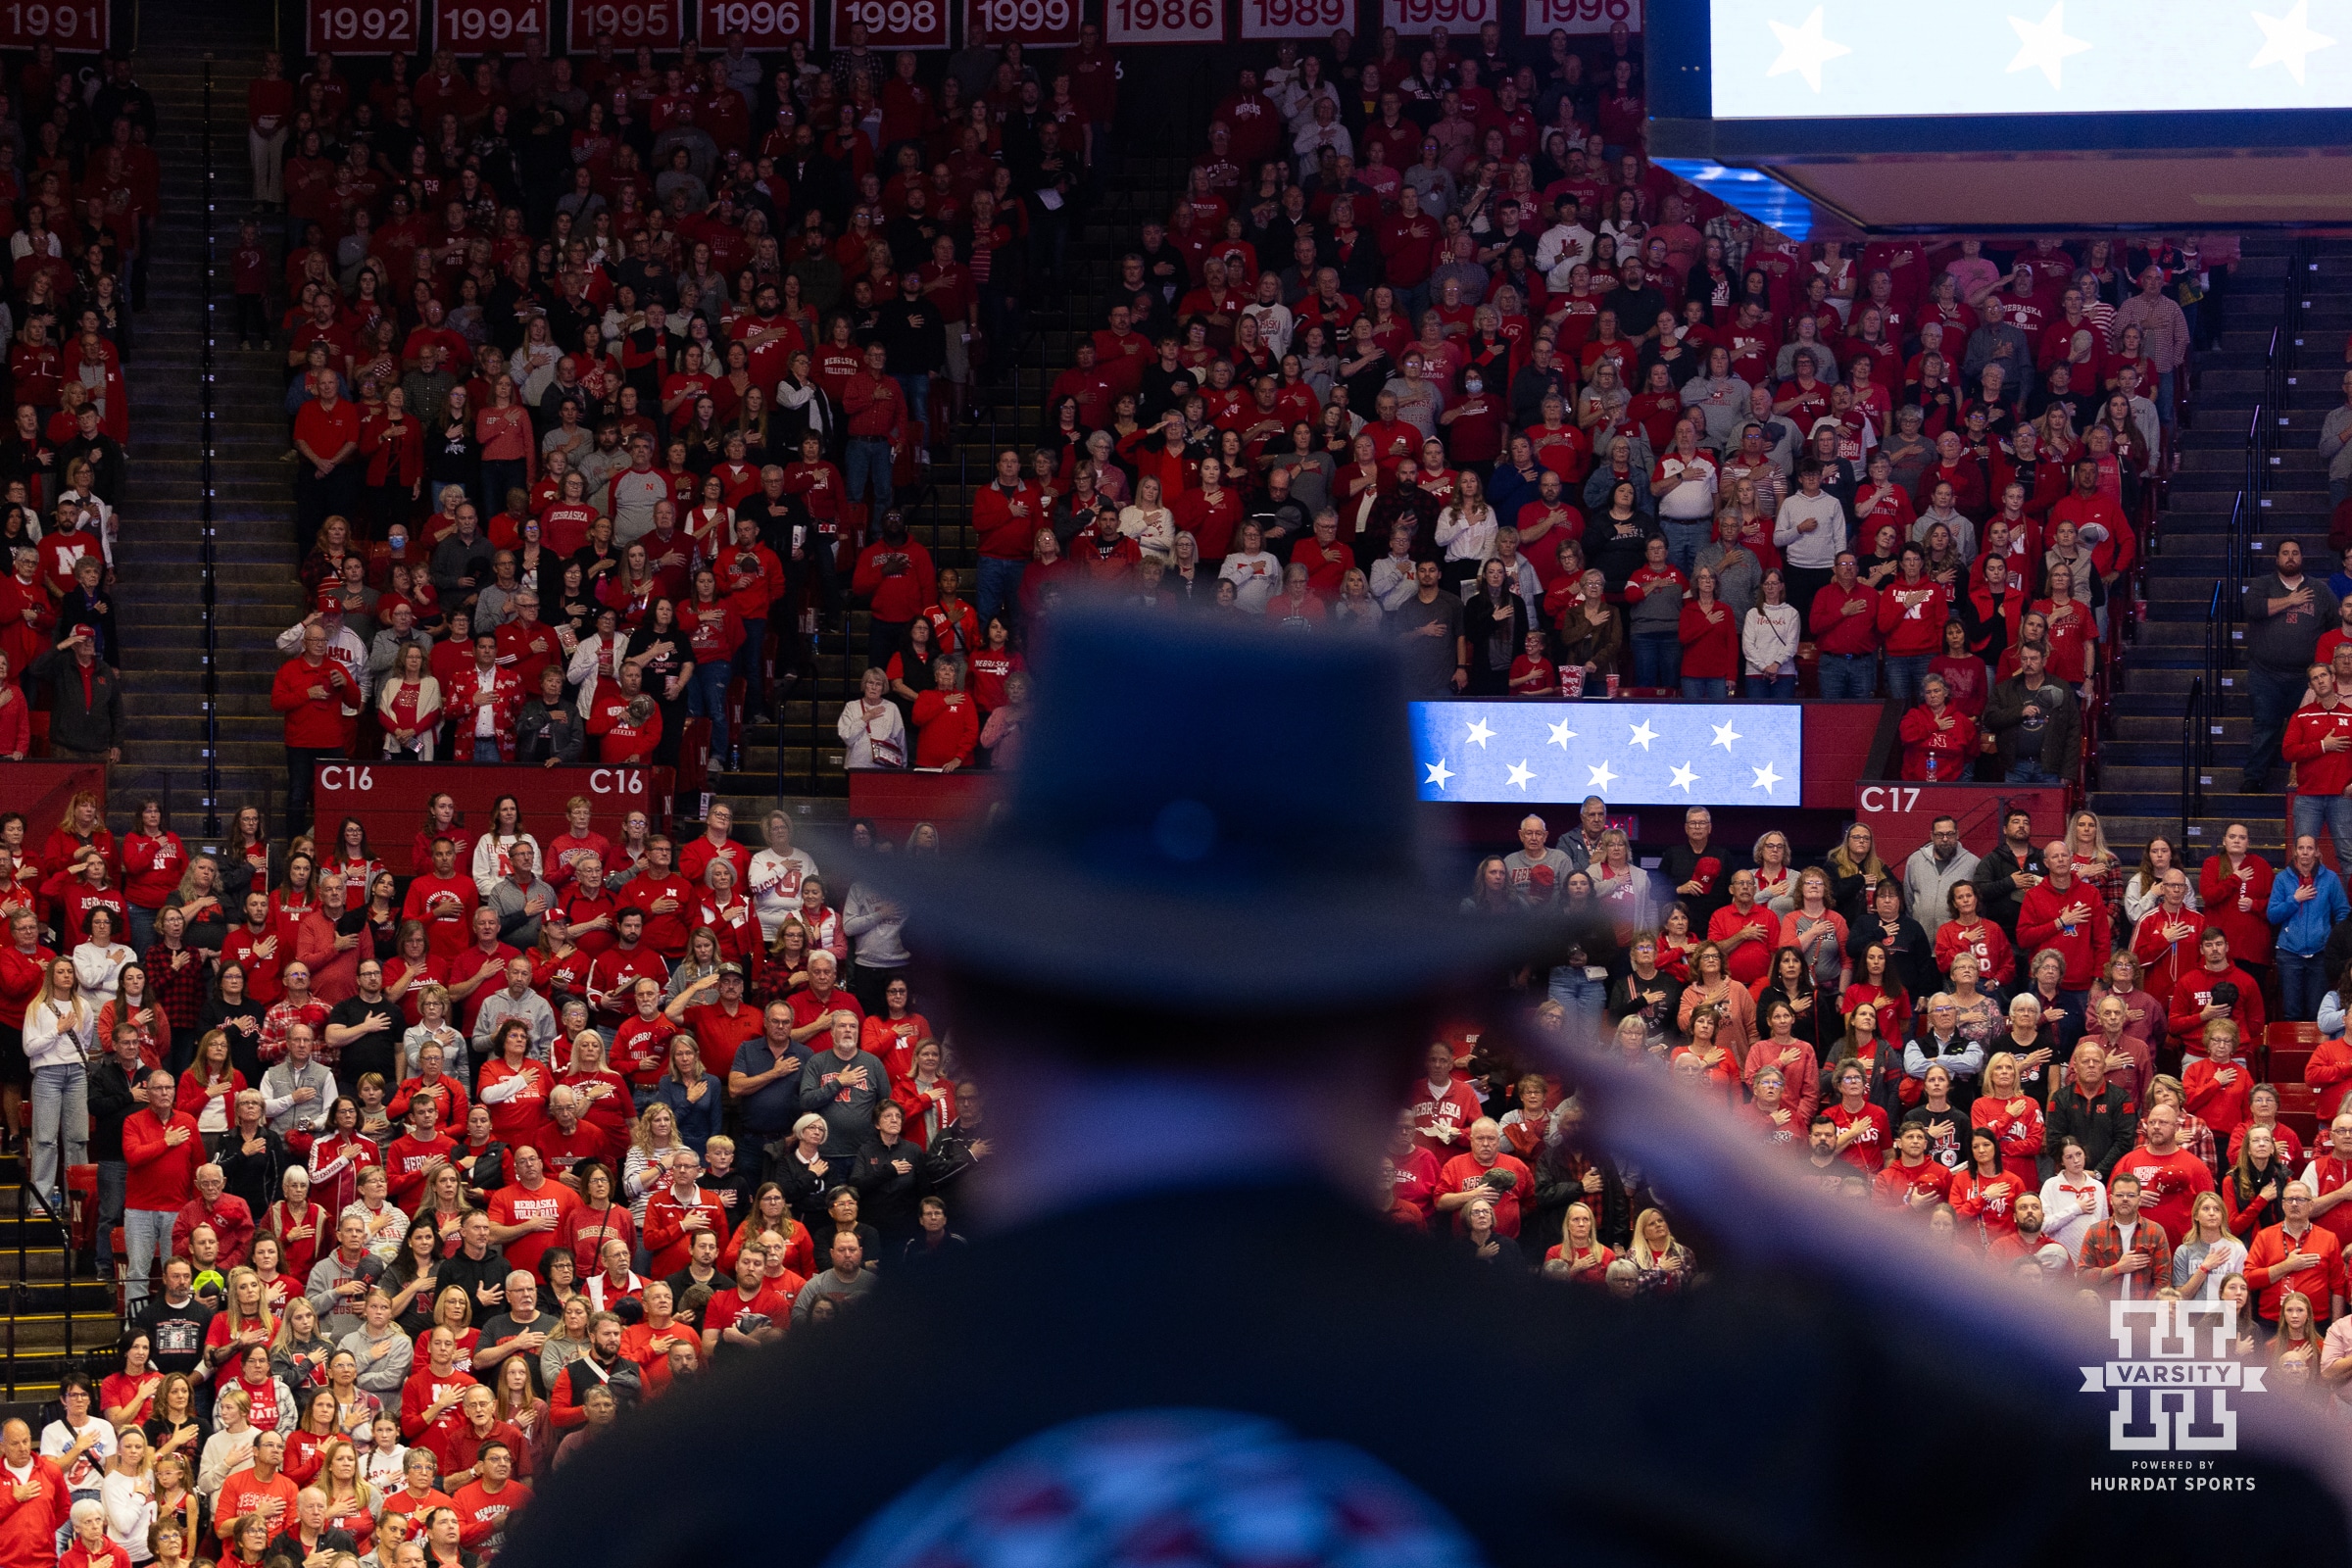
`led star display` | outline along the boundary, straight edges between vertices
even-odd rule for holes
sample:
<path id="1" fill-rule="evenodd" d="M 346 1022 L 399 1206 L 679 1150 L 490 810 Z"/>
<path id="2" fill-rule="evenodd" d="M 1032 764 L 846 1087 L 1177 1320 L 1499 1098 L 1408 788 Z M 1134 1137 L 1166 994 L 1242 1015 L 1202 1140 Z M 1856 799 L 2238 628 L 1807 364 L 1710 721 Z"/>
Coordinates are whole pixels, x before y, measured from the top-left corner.
<path id="1" fill-rule="evenodd" d="M 1600 702 L 1452 701 L 1412 704 L 1416 786 L 1423 801 L 1463 803 L 1566 804 L 1599 793 L 1612 805 L 1796 806 L 1801 796 L 1803 709 L 1799 705 Z"/>

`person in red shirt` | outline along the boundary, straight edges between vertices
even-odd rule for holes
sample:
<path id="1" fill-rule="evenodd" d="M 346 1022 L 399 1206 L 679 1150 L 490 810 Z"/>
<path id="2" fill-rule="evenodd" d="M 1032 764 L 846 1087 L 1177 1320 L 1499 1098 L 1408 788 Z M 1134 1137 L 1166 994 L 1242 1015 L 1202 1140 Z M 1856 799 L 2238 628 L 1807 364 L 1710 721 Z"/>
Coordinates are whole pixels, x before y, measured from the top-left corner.
<path id="1" fill-rule="evenodd" d="M 649 840 L 645 860 L 622 890 L 624 912 L 616 917 L 616 936 L 622 949 L 634 946 L 625 918 L 626 910 L 636 910 L 643 918 L 638 937 L 651 952 L 671 960 L 683 956 L 688 934 L 688 923 L 698 893 L 690 881 L 671 866 L 672 846 L 664 835 Z"/>
<path id="2" fill-rule="evenodd" d="M 2203 1057 L 2184 1061 L 2181 1077 L 2187 1109 L 2209 1127 L 2225 1149 L 2232 1135 L 2250 1118 L 2253 1070 L 2237 1053 L 2240 1041 L 2236 1025 L 2226 1017 L 2207 1021 L 2202 1031 Z"/>
<path id="3" fill-rule="evenodd" d="M 2236 1023 L 2241 1038 L 2259 1038 L 2265 1020 L 2260 983 L 2230 961 L 2229 938 L 2219 926 L 2208 926 L 2199 937 L 2200 968 L 2179 977 L 2173 985 L 2168 1005 L 2167 1032 L 2169 1043 L 2185 1054 L 2202 1041 L 2205 1024 L 2227 1017 Z M 2224 984 L 2234 988 L 2234 999 L 2215 991 Z M 2142 920 L 2144 925 L 2164 912 L 2161 908 Z"/>
<path id="4" fill-rule="evenodd" d="M 302 654 L 279 667 L 271 691 L 271 709 L 284 715 L 284 740 L 288 780 L 289 820 L 308 823 L 315 766 L 323 759 L 344 756 L 346 741 L 342 710 L 346 703 L 357 707 L 362 701 L 358 685 L 341 664 L 326 658 L 324 630 L 315 623 L 304 629 Z"/>
<path id="5" fill-rule="evenodd" d="M 2169 1102 L 2158 1102 L 2140 1118 L 2144 1145 L 2120 1158 L 2115 1167 L 2115 1175 L 2132 1174 L 2141 1184 L 2141 1213 L 2158 1223 L 2176 1248 L 2188 1233 L 2191 1203 L 2198 1193 L 2217 1190 L 2213 1174 L 2206 1164 L 2179 1145 L 2179 1113 Z"/>
<path id="6" fill-rule="evenodd" d="M 1019 453 L 1007 448 L 997 454 L 995 479 L 973 499 L 972 522 L 979 553 L 976 610 L 981 624 L 1017 603 L 1024 569 L 1033 552 L 1037 532 L 1047 517 L 1041 494 L 1021 477 Z"/>
<path id="7" fill-rule="evenodd" d="M 642 690 L 642 666 L 624 661 L 612 682 L 598 682 L 592 711 L 585 726 L 588 733 L 599 739 L 598 760 L 607 765 L 647 763 L 661 740 L 662 721 L 659 705 Z"/>
<path id="8" fill-rule="evenodd" d="M 2074 876 L 2072 852 L 2064 842 L 2052 841 L 2045 849 L 2045 877 L 2025 893 L 2020 903 L 2017 932 L 2019 949 L 2036 954 L 2046 949 L 2057 951 L 2067 962 L 2061 987 L 2071 992 L 2087 993 L 2110 957 L 2111 936 L 2107 903 L 2095 890 L 2080 884 Z"/>
<path id="9" fill-rule="evenodd" d="M 505 1434 L 482 1442 L 474 1452 L 477 1477 L 459 1489 L 450 1505 L 458 1521 L 457 1547 L 488 1561 L 502 1548 L 512 1515 L 528 1504 L 532 1497 L 531 1489 L 521 1481 L 512 1479 L 521 1444 L 520 1434 L 509 1422 L 497 1422 Z M 436 1561 L 436 1554 L 428 1548 L 427 1562 Z"/>
<path id="10" fill-rule="evenodd" d="M 2248 1247 L 2243 1268 L 2248 1289 L 2255 1294 L 2255 1312 L 2264 1324 L 2277 1326 L 2280 1298 L 2289 1290 L 2300 1293 L 2310 1301 L 2315 1319 L 2341 1315 L 2346 1288 L 2345 1263 L 2341 1243 L 2333 1232 L 2312 1220 L 2314 1199 L 2310 1186 L 2301 1179 L 2287 1183 L 2280 1200 L 2284 1217 L 2279 1224 L 2259 1230 Z"/>
<path id="11" fill-rule="evenodd" d="M 1469 1151 L 1454 1155 L 1442 1166 L 1433 1203 L 1438 1214 L 1452 1214 L 1457 1231 L 1463 1225 L 1462 1210 L 1473 1200 L 1490 1201 L 1494 1206 L 1495 1232 L 1516 1239 L 1520 1229 L 1523 1203 L 1533 1199 L 1533 1174 L 1516 1155 L 1503 1152 L 1499 1124 L 1483 1115 L 1469 1125 Z"/>
<path id="12" fill-rule="evenodd" d="M 126 1296 L 132 1317 L 148 1294 L 149 1275 L 155 1263 L 169 1254 L 175 1216 L 196 1195 L 196 1173 L 204 1158 L 203 1141 L 195 1116 L 175 1107 L 176 1082 L 169 1071 L 159 1067 L 146 1074 L 144 1104 L 123 1120 L 122 1136 L 126 1174 L 122 1203 L 127 1253 Z"/>
<path id="13" fill-rule="evenodd" d="M 978 745 L 980 722 L 976 704 L 963 689 L 964 661 L 944 656 L 934 662 L 934 688 L 919 694 L 913 706 L 912 721 L 916 734 L 914 766 L 949 771 L 971 764 Z"/>
<path id="14" fill-rule="evenodd" d="M 438 1108 L 430 1096 L 419 1096 L 411 1102 L 407 1132 L 385 1149 L 383 1165 L 387 1178 L 387 1197 L 413 1215 L 426 1196 L 432 1174 L 450 1161 L 457 1149 L 457 1141 L 438 1131 Z"/>
<path id="15" fill-rule="evenodd" d="M 1819 1115 L 1827 1116 L 1835 1126 L 1834 1153 L 1875 1179 L 1883 1167 L 1889 1146 L 1887 1112 L 1880 1105 L 1867 1102 L 1868 1073 L 1859 1063 L 1848 1061 L 1838 1069 L 1835 1084 L 1838 1099 L 1824 1105 Z"/>
<path id="16" fill-rule="evenodd" d="M 686 845 L 678 859 L 678 874 L 692 884 L 703 884 L 709 867 L 713 859 L 724 858 L 732 866 L 739 884 L 749 881 L 752 851 L 731 838 L 733 819 L 732 808 L 722 803 L 711 805 L 706 817 L 704 833 Z"/>
<path id="17" fill-rule="evenodd" d="M 327 515 L 357 516 L 367 460 L 360 454 L 361 415 L 358 406 L 340 401 L 337 370 L 330 368 L 311 377 L 314 398 L 295 415 L 294 444 L 300 463 L 296 475 L 297 558 L 306 560 Z"/>
<path id="18" fill-rule="evenodd" d="M 699 1186 L 703 1160 L 690 1150 L 680 1150 L 670 1156 L 668 1164 L 669 1183 L 652 1192 L 646 1211 L 644 1246 L 652 1255 L 651 1276 L 663 1278 L 687 1266 L 695 1235 L 708 1233 L 724 1239 L 728 1229 L 726 1212 L 716 1194 Z"/>
<path id="19" fill-rule="evenodd" d="M 457 869 L 457 843 L 449 835 L 437 833 L 430 844 L 431 870 L 413 879 L 403 902 L 403 918 L 424 924 L 430 954 L 436 958 L 451 958 L 466 946 L 480 896 L 470 875 L 461 875 Z"/>
<path id="20" fill-rule="evenodd" d="M 1937 1204 L 1945 1202 L 1954 1173 L 1939 1161 L 1928 1158 L 1928 1135 L 1924 1119 L 1907 1120 L 1895 1140 L 1896 1155 L 1874 1178 L 1874 1194 L 1882 1200 L 1922 1218 Z"/>
<path id="21" fill-rule="evenodd" d="M 877 342 L 865 346 L 862 368 L 843 386 L 842 398 L 848 432 L 846 487 L 851 502 L 869 502 L 874 514 L 889 512 L 895 499 L 891 467 L 905 437 L 908 416 L 905 394 L 895 378 L 886 373 L 886 350 Z"/>
<path id="22" fill-rule="evenodd" d="M 564 1215 L 580 1205 L 580 1196 L 562 1181 L 550 1178 L 541 1151 L 530 1141 L 511 1138 L 514 1182 L 490 1194 L 487 1206 L 492 1226 L 492 1241 L 514 1267 L 536 1272 L 541 1255 L 553 1242 Z M 575 1116 L 575 1127 L 589 1131 Z"/>
<path id="23" fill-rule="evenodd" d="M 928 549 L 909 537 L 904 517 L 895 511 L 884 515 L 878 537 L 866 545 L 858 556 L 852 582 L 852 595 L 867 602 L 869 615 L 867 664 L 884 664 L 906 646 L 906 628 L 938 594 L 938 578 Z"/>

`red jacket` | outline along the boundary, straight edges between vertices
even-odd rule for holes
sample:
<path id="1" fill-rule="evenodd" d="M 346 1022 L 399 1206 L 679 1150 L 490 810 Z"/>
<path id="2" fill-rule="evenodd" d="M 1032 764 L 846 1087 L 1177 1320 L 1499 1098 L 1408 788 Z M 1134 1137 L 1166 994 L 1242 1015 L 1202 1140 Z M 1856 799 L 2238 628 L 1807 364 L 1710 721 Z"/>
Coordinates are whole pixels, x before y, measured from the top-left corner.
<path id="1" fill-rule="evenodd" d="M 285 716 L 284 743 L 288 748 L 341 750 L 346 743 L 341 710 L 344 703 L 360 704 L 360 693 L 347 670 L 331 659 L 322 659 L 316 667 L 299 656 L 281 665 L 273 682 L 271 708 Z M 315 686 L 323 690 L 327 696 L 314 699 L 308 693 Z"/>
<path id="2" fill-rule="evenodd" d="M 451 721 L 455 757 L 471 760 L 477 714 L 485 708 L 490 710 L 502 760 L 513 761 L 514 755 L 514 721 L 525 697 L 519 679 L 514 670 L 494 667 L 491 689 L 486 699 L 480 690 L 478 667 L 469 667 L 442 686 L 443 707 Z"/>
<path id="3" fill-rule="evenodd" d="M 209 1203 L 200 1196 L 191 1198 L 178 1211 L 172 1226 L 172 1255 L 185 1255 L 192 1231 L 200 1224 L 213 1228 L 220 1242 L 219 1265 L 223 1272 L 245 1260 L 256 1227 L 251 1210 L 243 1199 L 225 1192 L 216 1202 Z"/>
<path id="4" fill-rule="evenodd" d="M 1815 593 L 1809 615 L 1809 626 L 1822 656 L 1850 656 L 1874 654 L 1880 644 L 1877 621 L 1878 592 L 1858 579 L 1851 588 L 1841 588 L 1834 579 Z M 1860 603 L 1862 612 L 1847 614 L 1844 608 L 1849 603 Z"/>
<path id="5" fill-rule="evenodd" d="M 2329 1314 L 2331 1298 L 2345 1292 L 2345 1271 L 2341 1241 L 2326 1226 L 2314 1221 L 2302 1237 L 2290 1242 L 2282 1224 L 2262 1229 L 2249 1244 L 2243 1269 L 2248 1288 L 2256 1293 L 2256 1315 L 2274 1324 L 2278 1317 L 2280 1296 L 2292 1288 L 2311 1299 L 2315 1321 Z M 2295 1250 L 2321 1257 L 2321 1263 L 2289 1273 L 2273 1273 L 2274 1267 Z"/>
<path id="6" fill-rule="evenodd" d="M 910 538 L 894 545 L 877 538 L 860 551 L 853 576 L 853 593 L 871 600 L 870 611 L 875 619 L 894 624 L 907 624 L 937 597 L 937 575 L 928 550 Z"/>
<path id="7" fill-rule="evenodd" d="M 205 1158 L 203 1142 L 194 1114 L 176 1109 L 167 1123 L 143 1107 L 124 1120 L 122 1135 L 127 1173 L 124 1205 L 127 1209 L 178 1212 L 194 1195 L 194 1174 Z M 175 1147 L 166 1145 L 166 1136 L 172 1127 L 182 1128 L 189 1136 Z"/>
<path id="8" fill-rule="evenodd" d="M 14 1485 L 0 1486 L 0 1568 L 53 1568 L 58 1559 L 53 1538 L 68 1522 L 72 1499 L 60 1468 L 51 1460 L 35 1452 L 30 1459 L 32 1483 L 41 1489 L 39 1495 L 21 1501 L 16 1497 Z"/>
<path id="9" fill-rule="evenodd" d="M 2198 879 L 2199 899 L 2209 924 L 2221 928 L 2229 939 L 2229 952 L 2232 962 L 2270 963 L 2273 954 L 2274 929 L 2268 919 L 2268 904 L 2275 869 L 2259 855 L 2246 855 L 2239 875 L 2230 873 L 2226 854 L 2209 857 L 2200 869 Z M 2250 907 L 2240 910 L 2241 888 Z"/>
<path id="10" fill-rule="evenodd" d="M 666 1185 L 650 1195 L 642 1242 L 652 1256 L 650 1277 L 666 1277 L 686 1267 L 689 1260 L 693 1233 L 683 1223 L 689 1212 L 701 1212 L 708 1218 L 710 1232 L 724 1244 L 729 1230 L 726 1212 L 714 1195 L 699 1189 L 696 1202 L 683 1204 Z"/>
<path id="11" fill-rule="evenodd" d="M 2202 1026 L 2197 1016 L 2211 1002 L 2213 986 L 2226 980 L 2237 985 L 2238 999 L 2230 1015 L 2239 1028 L 2241 1041 L 2260 1040 L 2264 1026 L 2264 1008 L 2260 985 L 2233 963 L 2217 974 L 2199 967 L 2181 974 L 2174 984 L 2168 1004 L 2167 1037 L 2176 1048 L 2191 1054 L 2201 1052 Z"/>
<path id="12" fill-rule="evenodd" d="M 2323 752 L 2321 742 L 2330 734 L 2352 738 L 2352 702 L 2340 702 L 2331 708 L 2308 703 L 2290 716 L 2282 745 L 2282 755 L 2295 765 L 2295 790 L 2298 795 L 2324 797 L 2339 796 L 2352 786 L 2352 748 L 2331 752 Z"/>
<path id="13" fill-rule="evenodd" d="M 1684 603 L 1681 611 L 1678 631 L 1683 647 L 1682 672 L 1685 677 L 1706 679 L 1730 679 L 1737 674 L 1739 656 L 1737 617 L 1732 608 L 1719 602 L 1713 609 L 1713 619 L 1694 598 Z"/>
<path id="14" fill-rule="evenodd" d="M 906 419 L 905 397 L 894 377 L 860 368 L 845 385 L 842 397 L 851 438 L 898 441 Z"/>
<path id="15" fill-rule="evenodd" d="M 1034 552 L 1037 530 L 1047 522 L 1040 493 L 1024 479 L 1009 493 L 994 481 L 980 491 L 973 504 L 972 524 L 978 537 L 979 553 L 985 558 L 1028 562 Z"/>
<path id="16" fill-rule="evenodd" d="M 1899 578 L 1879 591 L 1876 623 L 1888 657 L 1931 657 L 1942 651 L 1942 628 L 1948 613 L 1944 597 L 1936 584 L 1926 581 L 1907 587 Z"/>
<path id="17" fill-rule="evenodd" d="M 2352 1088 L 2352 1043 L 2340 1037 L 2322 1041 L 2307 1060 L 2304 1070 L 2304 1083 L 2318 1091 L 2316 1118 L 2318 1126 L 2323 1129 L 2330 1125 Z M 2352 1218 L 2352 1204 L 2340 1205 L 2348 1218 Z"/>
<path id="18" fill-rule="evenodd" d="M 2110 921 L 2105 901 L 2095 890 L 2076 879 L 2063 892 L 2046 879 L 2028 891 L 2019 904 L 2018 946 L 2031 954 L 2052 947 L 2065 956 L 2067 967 L 2060 985 L 2067 990 L 2087 991 L 2110 956 L 2111 942 Z M 2082 911 L 2073 922 L 2063 922 L 2061 916 L 2071 908 Z"/>

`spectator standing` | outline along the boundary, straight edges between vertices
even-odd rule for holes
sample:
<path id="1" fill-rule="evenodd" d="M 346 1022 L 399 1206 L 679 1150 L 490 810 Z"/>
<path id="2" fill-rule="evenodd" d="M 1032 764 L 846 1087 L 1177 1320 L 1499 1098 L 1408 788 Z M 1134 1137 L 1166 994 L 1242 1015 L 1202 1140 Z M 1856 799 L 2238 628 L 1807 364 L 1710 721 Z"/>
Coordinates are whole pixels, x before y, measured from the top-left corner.
<path id="1" fill-rule="evenodd" d="M 2240 789 L 2246 794 L 2262 794 L 2270 791 L 2272 772 L 2280 764 L 2282 741 L 2291 715 L 2296 711 L 2321 636 L 2338 621 L 2338 599 L 2323 580 L 2305 573 L 2301 542 L 2286 538 L 2277 543 L 2270 571 L 2249 574 L 2241 597 L 2247 682 L 2251 690 L 2253 726 Z"/>
<path id="2" fill-rule="evenodd" d="M 271 708 L 283 714 L 290 820 L 309 821 L 314 769 L 318 760 L 343 754 L 347 742 L 342 707 L 360 703 L 360 687 L 347 668 L 326 657 L 326 633 L 318 623 L 303 628 L 302 653 L 279 667 L 271 690 Z"/>

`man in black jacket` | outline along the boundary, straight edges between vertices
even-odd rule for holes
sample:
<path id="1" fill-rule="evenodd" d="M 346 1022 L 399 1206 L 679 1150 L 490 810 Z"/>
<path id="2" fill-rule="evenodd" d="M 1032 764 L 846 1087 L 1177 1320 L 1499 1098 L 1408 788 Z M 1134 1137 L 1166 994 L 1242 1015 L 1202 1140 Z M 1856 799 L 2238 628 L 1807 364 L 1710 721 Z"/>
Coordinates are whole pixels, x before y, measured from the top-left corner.
<path id="1" fill-rule="evenodd" d="M 103 1281 L 112 1280 L 113 1256 L 111 1233 L 122 1220 L 128 1171 L 122 1143 L 123 1123 L 145 1103 L 140 1031 L 136 1023 L 125 1019 L 116 1025 L 113 1053 L 91 1069 L 88 1085 L 89 1150 L 97 1168 L 99 1214 L 94 1248 L 98 1277 Z"/>
<path id="2" fill-rule="evenodd" d="M 2034 842 L 2030 813 L 2021 808 L 2013 808 L 2004 813 L 2001 843 L 1980 860 L 1970 878 L 1979 895 L 1980 912 L 1999 925 L 2014 944 L 2020 906 L 2025 893 L 2039 883 L 2045 872 L 2038 848 Z"/>
<path id="3" fill-rule="evenodd" d="M 2111 1176 L 2117 1161 L 2136 1146 L 2138 1108 L 2119 1085 L 2107 1081 L 2107 1054 L 2096 1040 L 2086 1039 L 2078 1044 L 2072 1057 L 2072 1080 L 2055 1093 L 2045 1119 L 2044 1177 L 2060 1168 L 2057 1153 L 2065 1138 L 2073 1138 L 2084 1148 L 2086 1167 L 2104 1181 Z"/>
<path id="4" fill-rule="evenodd" d="M 29 677 L 47 682 L 51 690 L 50 747 L 54 755 L 78 760 L 120 763 L 122 716 L 119 672 L 97 657 L 95 627 L 74 626 L 60 643 L 32 662 Z"/>
<path id="5" fill-rule="evenodd" d="M 2057 784 L 2074 778 L 2079 767 L 2082 713 L 2074 688 L 2046 674 L 2047 649 L 2040 644 L 2026 643 L 2019 646 L 2017 674 L 1992 686 L 1981 723 L 2006 782 Z"/>
<path id="6" fill-rule="evenodd" d="M 982 1121 L 981 1090 L 976 1082 L 966 1080 L 956 1084 L 956 1119 L 944 1125 L 929 1145 L 924 1163 L 923 1187 L 928 1193 L 952 1196 L 959 1192 L 961 1179 L 991 1152 L 991 1145 Z"/>

